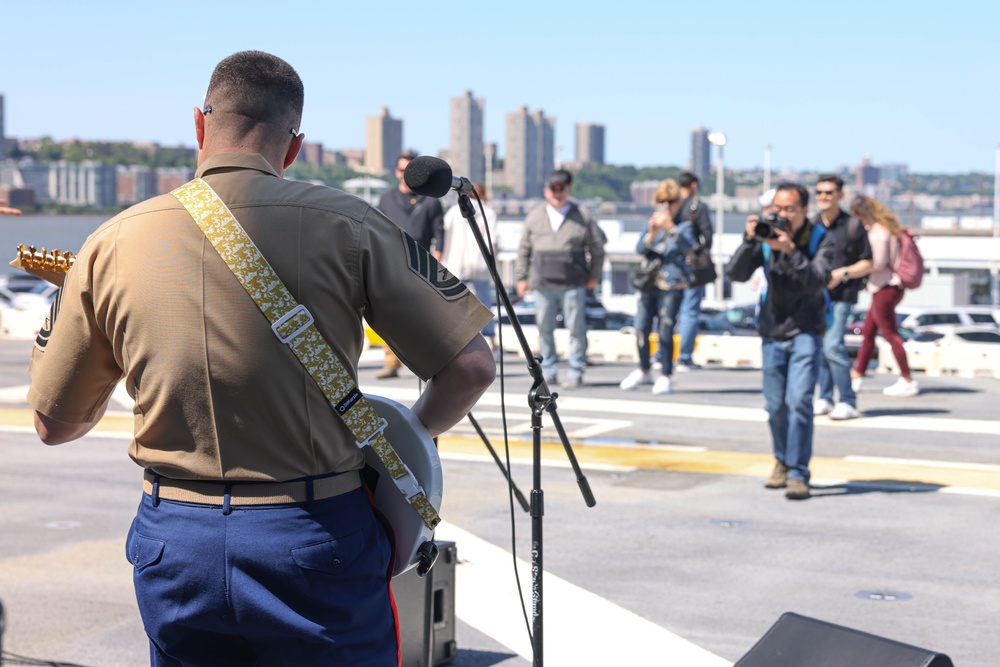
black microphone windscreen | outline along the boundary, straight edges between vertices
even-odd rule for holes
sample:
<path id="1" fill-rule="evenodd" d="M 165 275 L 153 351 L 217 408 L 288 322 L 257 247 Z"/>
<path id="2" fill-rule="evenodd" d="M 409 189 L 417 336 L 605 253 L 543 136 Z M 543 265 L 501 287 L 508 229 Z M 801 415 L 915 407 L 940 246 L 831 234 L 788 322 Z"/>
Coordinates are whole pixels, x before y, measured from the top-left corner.
<path id="1" fill-rule="evenodd" d="M 430 156 L 420 156 L 410 161 L 404 171 L 403 179 L 408 188 L 415 193 L 431 197 L 438 198 L 447 194 L 452 185 L 453 173 L 447 162 L 438 158 Z"/>

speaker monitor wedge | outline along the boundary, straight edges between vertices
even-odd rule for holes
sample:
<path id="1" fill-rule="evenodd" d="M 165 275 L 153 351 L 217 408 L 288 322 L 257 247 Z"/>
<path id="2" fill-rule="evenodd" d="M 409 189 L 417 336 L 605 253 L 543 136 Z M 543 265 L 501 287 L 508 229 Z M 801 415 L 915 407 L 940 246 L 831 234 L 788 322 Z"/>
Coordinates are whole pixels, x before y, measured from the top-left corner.
<path id="1" fill-rule="evenodd" d="M 863 632 L 788 612 L 782 615 L 753 648 L 736 663 L 733 667 L 955 667 L 948 656 Z"/>

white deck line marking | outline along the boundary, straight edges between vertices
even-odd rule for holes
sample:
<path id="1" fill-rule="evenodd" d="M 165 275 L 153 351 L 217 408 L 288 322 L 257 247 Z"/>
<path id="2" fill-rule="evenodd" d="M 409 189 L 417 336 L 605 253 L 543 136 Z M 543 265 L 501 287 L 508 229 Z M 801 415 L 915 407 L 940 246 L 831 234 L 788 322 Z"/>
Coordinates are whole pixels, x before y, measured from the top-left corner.
<path id="1" fill-rule="evenodd" d="M 690 667 L 730 667 L 732 663 L 607 600 L 546 572 L 543 581 L 543 648 L 546 664 L 555 666 L 669 664 Z M 455 542 L 459 561 L 456 570 L 456 615 L 466 623 L 496 640 L 525 659 L 531 661 L 531 647 L 514 580 L 511 556 L 501 549 L 445 521 L 436 528 L 435 538 Z M 518 567 L 530 618 L 530 564 L 518 560 Z"/>
<path id="2" fill-rule="evenodd" d="M 561 395 L 558 402 L 560 409 L 591 414 L 611 414 L 622 416 L 631 414 L 707 420 L 738 421 L 760 423 L 766 422 L 767 416 L 763 408 L 749 408 L 729 406 L 679 403 L 668 401 L 652 401 L 613 399 L 595 399 Z M 860 419 L 837 421 L 817 418 L 816 428 L 854 428 L 905 431 L 926 431 L 950 433 L 962 433 L 1000 436 L 1000 420 L 985 420 L 883 415 L 879 416 L 864 416 Z M 418 392 L 414 389 L 401 389 L 386 387 L 363 387 L 364 391 L 402 402 L 417 400 Z M 508 417 L 519 419 L 525 409 L 523 395 L 509 394 L 506 399 L 508 407 Z M 494 407 L 500 405 L 500 395 L 495 392 L 488 392 L 479 400 L 478 407 Z"/>

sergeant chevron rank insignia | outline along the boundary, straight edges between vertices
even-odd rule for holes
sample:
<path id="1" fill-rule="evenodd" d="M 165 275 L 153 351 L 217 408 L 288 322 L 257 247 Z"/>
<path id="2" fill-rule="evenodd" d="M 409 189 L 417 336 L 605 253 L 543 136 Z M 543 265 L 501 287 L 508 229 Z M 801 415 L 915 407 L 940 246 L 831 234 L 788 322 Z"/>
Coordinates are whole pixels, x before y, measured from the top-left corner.
<path id="1" fill-rule="evenodd" d="M 465 295 L 469 290 L 464 284 L 442 265 L 424 248 L 405 232 L 401 230 L 407 254 L 409 269 L 427 281 L 443 298 L 449 301 L 455 300 Z"/>

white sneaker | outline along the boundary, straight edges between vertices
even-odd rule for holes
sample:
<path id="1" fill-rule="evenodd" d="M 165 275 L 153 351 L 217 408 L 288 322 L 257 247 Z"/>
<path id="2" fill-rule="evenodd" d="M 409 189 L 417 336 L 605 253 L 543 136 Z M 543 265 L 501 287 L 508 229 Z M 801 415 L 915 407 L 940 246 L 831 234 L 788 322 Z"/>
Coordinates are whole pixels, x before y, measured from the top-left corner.
<path id="1" fill-rule="evenodd" d="M 652 393 L 655 395 L 663 395 L 672 393 L 672 382 L 670 377 L 666 376 L 660 376 L 655 382 L 652 389 Z"/>
<path id="2" fill-rule="evenodd" d="M 650 371 L 644 371 L 640 369 L 635 369 L 626 378 L 622 380 L 619 386 L 621 390 L 632 390 L 643 384 L 653 384 Z"/>
<path id="3" fill-rule="evenodd" d="M 884 389 L 882 393 L 887 396 L 902 397 L 912 397 L 919 394 L 919 387 L 916 381 L 910 380 L 910 381 L 900 378 L 896 383 Z"/>
<path id="4" fill-rule="evenodd" d="M 860 392 L 863 384 L 863 376 L 858 378 L 852 378 L 851 383 L 852 390 L 856 393 Z"/>
<path id="5" fill-rule="evenodd" d="M 825 415 L 831 412 L 834 407 L 830 401 L 821 398 L 814 401 L 813 407 L 814 415 Z"/>
<path id="6" fill-rule="evenodd" d="M 853 406 L 843 402 L 839 402 L 828 414 L 828 418 L 832 420 L 845 420 L 858 418 L 860 415 L 859 411 Z"/>

